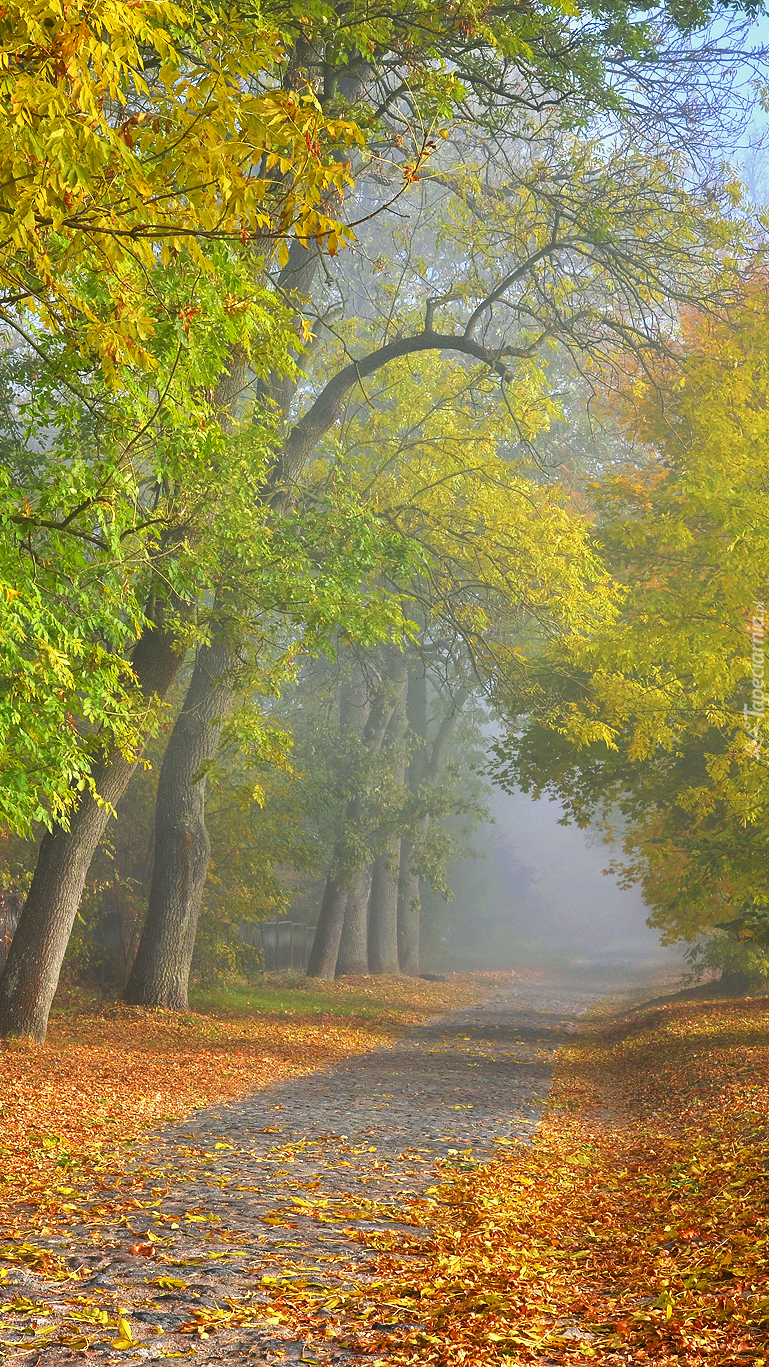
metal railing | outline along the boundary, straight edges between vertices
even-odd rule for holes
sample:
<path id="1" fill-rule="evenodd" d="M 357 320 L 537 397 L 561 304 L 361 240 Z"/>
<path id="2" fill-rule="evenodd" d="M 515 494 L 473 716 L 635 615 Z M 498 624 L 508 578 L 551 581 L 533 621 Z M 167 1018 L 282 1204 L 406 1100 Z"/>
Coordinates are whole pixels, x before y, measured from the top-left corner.
<path id="1" fill-rule="evenodd" d="M 305 973 L 315 932 L 314 927 L 286 921 L 277 921 L 252 924 L 241 922 L 238 933 L 245 942 L 262 951 L 264 970 L 268 972 L 294 969 Z"/>
<path id="2" fill-rule="evenodd" d="M 17 927 L 24 899 L 23 893 L 12 890 L 0 890 L 0 971 L 3 967 L 7 958 L 13 936 Z"/>

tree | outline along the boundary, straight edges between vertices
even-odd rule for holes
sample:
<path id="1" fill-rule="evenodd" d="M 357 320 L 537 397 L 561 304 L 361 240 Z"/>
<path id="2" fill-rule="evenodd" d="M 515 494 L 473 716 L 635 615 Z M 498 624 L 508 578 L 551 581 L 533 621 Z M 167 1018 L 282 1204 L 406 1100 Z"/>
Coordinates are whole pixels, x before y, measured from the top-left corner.
<path id="1" fill-rule="evenodd" d="M 5 62 L 0 75 L 0 139 L 6 176 L 0 210 L 5 225 L 0 252 L 0 324 L 13 361 L 5 373 L 10 415 L 20 405 L 3 493 L 5 606 L 13 728 L 33 740 L 19 762 L 6 729 L 19 809 L 5 805 L 10 822 L 65 817 L 75 791 L 89 780 L 89 752 L 72 717 L 82 712 L 127 751 L 138 739 L 126 718 L 131 669 L 124 657 L 143 608 L 128 585 L 142 559 L 142 534 L 152 539 L 167 509 L 131 518 L 137 486 L 153 484 L 142 464 L 154 439 L 156 488 L 164 489 L 171 414 L 209 426 L 223 403 L 206 404 L 205 395 L 226 394 L 255 344 L 263 354 L 251 357 L 252 373 L 263 378 L 291 368 L 285 345 L 275 347 L 287 310 L 273 294 L 270 319 L 251 239 L 271 243 L 296 231 L 305 243 L 343 229 L 320 208 L 350 184 L 348 146 L 360 137 L 353 123 L 325 118 L 310 90 L 283 88 L 284 47 L 273 24 L 210 4 L 191 13 L 168 3 L 59 5 L 42 1 L 10 6 L 0 16 Z M 11 573 L 25 536 L 34 576 Z M 50 726 L 28 725 L 20 699 L 27 695 Z M 62 572 L 43 584 L 46 542 Z M 163 550 L 164 571 L 176 536 L 170 532 Z M 48 604 L 53 579 L 59 602 L 54 612 Z M 179 500 L 179 465 L 173 470 L 173 495 Z M 69 576 L 71 604 L 61 588 Z M 42 432 L 49 459 L 38 451 Z"/>
<path id="2" fill-rule="evenodd" d="M 377 765 L 383 741 L 366 733 L 371 749 L 364 749 L 364 732 L 371 713 L 372 701 L 376 709 L 381 702 L 381 696 L 373 701 L 371 694 L 377 682 L 380 690 L 388 685 L 386 669 L 382 672 L 382 662 L 378 660 L 379 672 L 373 660 L 367 660 L 365 669 L 359 657 L 352 660 L 352 676 L 341 681 L 339 695 L 339 752 L 348 760 L 343 770 L 345 787 L 353 790 L 357 799 L 361 797 L 361 779 L 370 786 L 373 775 L 365 773 L 373 761 Z M 334 861 L 325 881 L 345 873 L 349 883 L 334 971 L 335 975 L 367 973 L 368 969 L 368 907 L 371 880 L 362 830 L 353 831 L 358 840 L 351 839 L 352 831 L 343 832 L 338 822 L 335 834 Z M 329 938 L 335 938 L 336 925 L 329 932 Z M 346 817 L 354 817 L 354 811 L 347 810 Z"/>
<path id="3" fill-rule="evenodd" d="M 528 381 L 537 391 L 537 352 L 556 336 L 570 348 L 603 360 L 618 356 L 621 347 L 639 350 L 660 340 L 662 329 L 661 311 L 684 292 L 710 290 L 710 272 L 721 251 L 714 242 L 724 243 L 727 225 L 718 212 L 692 235 L 691 204 L 680 195 L 668 170 L 658 162 L 648 165 L 627 149 L 614 150 L 602 166 L 594 148 L 574 145 L 568 204 L 557 190 L 561 179 L 544 162 L 520 185 L 518 178 L 495 193 L 484 231 L 477 231 L 478 250 L 469 257 L 463 282 L 447 295 L 427 298 L 423 327 L 413 330 L 413 304 L 409 298 L 402 317 L 409 335 L 389 336 L 398 314 L 392 303 L 383 320 L 383 342 L 364 355 L 339 367 L 288 432 L 274 470 L 275 495 L 281 503 L 299 496 L 302 473 L 321 439 L 342 417 L 346 401 L 365 381 L 408 357 L 453 351 L 480 364 L 472 379 L 483 387 L 490 371 L 502 380 L 505 401 L 524 430 L 527 418 L 515 412 Z M 512 319 L 511 341 L 495 335 L 497 310 Z M 653 235 L 652 255 L 659 253 L 654 272 L 639 245 L 644 233 Z M 515 269 L 498 268 L 501 244 L 519 255 Z M 669 209 L 665 235 L 657 228 L 661 195 Z M 466 237 L 466 218 L 458 217 L 450 232 Z M 435 326 L 438 309 L 446 315 L 445 332 Z M 154 995 L 139 994 L 145 1004 L 157 1004 Z M 418 274 L 418 262 L 409 261 L 409 271 Z M 486 340 L 479 341 L 475 333 L 483 326 Z M 560 520 L 554 509 L 553 534 Z M 463 325 L 452 321 L 464 312 Z M 594 225 L 603 213 L 600 231 Z"/>
<path id="4" fill-rule="evenodd" d="M 211 275 L 158 266 L 152 280 L 156 326 L 147 346 L 152 372 L 124 366 L 120 391 L 113 390 L 98 366 L 90 370 L 64 339 L 47 339 L 49 365 L 23 347 L 6 352 L 3 389 L 0 567 L 6 664 L 0 730 L 4 759 L 0 790 L 3 820 L 24 832 L 35 821 L 66 823 L 82 787 L 90 785 L 90 765 L 113 747 L 125 755 L 135 751 L 148 718 L 147 701 L 135 687 L 131 663 L 149 669 L 155 647 L 161 650 L 157 616 L 206 590 L 221 546 L 208 534 L 214 488 L 237 510 L 239 486 L 248 466 L 254 479 L 268 459 L 270 432 L 258 422 L 236 454 L 220 425 L 240 381 L 227 367 L 232 348 L 255 352 L 254 366 L 290 365 L 288 319 L 266 297 L 251 269 L 240 270 L 225 250 L 215 249 Z M 197 299 L 198 326 L 189 331 L 190 294 Z M 105 296 L 94 281 L 93 307 L 98 312 Z"/>
<path id="5" fill-rule="evenodd" d="M 308 968 L 309 975 L 329 979 L 335 976 L 343 929 L 347 926 L 350 942 L 346 949 L 346 967 L 348 971 L 362 968 L 367 961 L 367 942 L 366 923 L 368 892 L 366 837 L 371 820 L 370 800 L 379 775 L 378 760 L 398 703 L 398 683 L 390 675 L 387 663 L 393 664 L 392 657 L 380 670 L 360 739 L 357 762 L 348 778 L 350 792 L 336 837 Z"/>
<path id="6" fill-rule="evenodd" d="M 514 670 L 526 633 L 558 629 L 565 622 L 602 613 L 604 601 L 603 575 L 591 552 L 587 525 L 561 505 L 559 489 L 537 483 L 523 464 L 501 454 L 507 442 L 521 430 L 533 434 L 545 425 L 553 408 L 534 366 L 521 365 L 516 382 L 510 376 L 506 408 L 500 410 L 494 385 L 473 381 L 461 365 L 449 371 L 445 362 L 429 354 L 393 363 L 361 400 L 351 399 L 340 432 L 325 459 L 315 459 L 315 479 L 367 490 L 381 517 L 420 548 L 419 572 L 404 592 L 404 611 L 412 619 L 411 640 L 405 651 L 372 669 L 371 708 L 383 708 L 369 745 L 364 732 L 361 769 L 350 776 L 353 786 L 331 864 L 309 972 L 322 976 L 351 971 L 398 971 L 398 911 L 402 838 L 410 843 L 401 910 L 401 952 L 411 972 L 418 962 L 418 895 L 414 885 L 424 860 L 436 785 L 446 761 L 446 749 L 457 716 L 471 688 L 488 688 L 489 678 Z M 433 735 L 418 721 L 415 697 L 419 673 L 447 703 Z M 403 702 L 410 667 L 413 733 L 407 738 Z M 411 753 L 410 794 L 404 785 L 409 749 Z M 372 867 L 368 908 L 365 892 Z"/>
<path id="7" fill-rule="evenodd" d="M 763 656 L 767 550 L 763 511 L 766 477 L 766 284 L 761 275 L 750 283 L 733 320 L 690 317 L 679 357 L 656 381 L 637 375 L 626 386 L 625 420 L 630 412 L 640 444 L 634 467 L 605 476 L 598 493 L 602 517 L 600 540 L 607 564 L 622 585 L 619 614 L 607 627 L 559 643 L 538 662 L 514 706 L 525 717 L 519 733 L 510 733 L 499 749 L 499 772 L 505 781 L 557 796 L 580 824 L 595 820 L 623 838 L 626 858 L 617 867 L 624 878 L 641 881 L 652 920 L 671 939 L 692 939 L 705 929 L 728 922 L 747 931 L 764 919 L 767 824 Z"/>
<path id="8" fill-rule="evenodd" d="M 317 440 L 336 422 L 344 397 L 367 375 L 406 354 L 450 349 L 489 365 L 506 383 L 512 358 L 525 359 L 550 336 L 560 335 L 576 348 L 614 344 L 619 337 L 646 341 L 645 323 L 680 287 L 670 282 L 688 279 L 687 289 L 703 289 L 702 256 L 723 256 L 723 233 L 715 240 L 678 237 L 678 228 L 654 239 L 664 263 L 655 277 L 636 250 L 642 223 L 650 230 L 658 215 L 660 195 L 634 192 L 623 208 L 635 215 L 618 245 L 614 231 L 615 180 L 589 169 L 580 205 L 562 215 L 551 190 L 564 184 L 561 172 L 549 184 L 544 159 L 522 191 L 519 176 L 511 191 L 490 198 L 463 192 L 463 202 L 491 226 L 461 288 L 462 298 L 468 301 L 464 327 L 457 328 L 450 299 L 428 295 L 421 333 L 408 321 L 409 336 L 383 342 L 358 362 L 341 370 L 290 431 L 270 484 L 271 496 L 284 506 Z M 345 105 L 345 81 L 360 101 L 363 90 L 387 97 L 374 105 L 367 133 L 370 148 L 392 152 L 398 180 L 392 193 L 414 183 L 428 137 L 400 131 L 417 127 L 413 112 L 421 107 L 427 127 L 459 106 L 487 128 L 503 128 L 513 107 L 525 120 L 550 118 L 551 144 L 559 143 L 563 124 L 600 107 L 631 108 L 628 95 L 640 65 L 648 73 L 662 53 L 652 22 L 598 9 L 576 27 L 555 11 L 523 16 L 507 11 L 488 22 L 475 13 L 427 15 L 406 7 L 345 16 L 345 24 L 335 24 L 330 42 L 324 23 L 332 11 L 297 25 L 291 12 L 279 18 L 293 45 L 281 79 L 292 85 L 309 77 L 325 120 Z M 497 344 L 491 317 L 502 308 L 511 309 L 517 326 L 535 324 L 530 334 Z M 341 180 L 340 157 L 331 150 L 315 180 L 319 205 Z M 504 242 L 520 251 L 514 270 L 489 281 L 489 268 Z M 678 213 L 682 232 L 688 205 L 669 176 L 662 193 L 666 208 Z M 296 263 L 303 247 L 287 253 L 277 286 L 284 295 L 297 281 Z M 318 251 L 311 251 L 293 303 L 317 276 Z M 616 66 L 595 59 L 600 51 L 614 52 L 621 37 L 629 55 Z M 324 222 L 308 219 L 300 230 L 335 245 Z M 612 291 L 603 290 L 607 269 L 621 285 L 621 318 Z M 612 306 L 570 307 L 592 291 Z M 673 26 L 688 29 L 703 16 L 669 14 Z M 523 129 L 508 124 L 504 131 L 511 149 Z M 142 120 L 122 132 L 143 149 L 149 145 L 133 135 Z M 559 287 L 542 286 L 555 264 Z M 652 111 L 648 82 L 644 98 L 636 107 Z M 275 193 L 279 200 L 286 184 L 277 177 Z M 435 327 L 436 311 L 444 320 L 444 333 Z M 458 217 L 455 235 L 467 237 Z M 713 232 L 724 221 L 711 214 Z M 651 181 L 665 168 L 656 161 Z M 478 169 L 477 187 L 489 184 Z M 723 51 L 713 56 L 725 71 Z M 540 198 L 535 191 L 540 180 L 546 189 Z M 654 336 L 665 334 L 655 319 Z M 565 234 L 552 227 L 565 221 Z M 354 136 L 344 127 L 341 140 Z M 541 262 L 548 270 L 535 277 Z"/>
<path id="9" fill-rule="evenodd" d="M 397 918 L 400 970 L 412 976 L 419 974 L 421 929 L 421 885 L 423 878 L 421 867 L 428 849 L 428 837 L 436 814 L 442 814 L 440 804 L 436 809 L 435 792 L 444 772 L 449 757 L 451 740 L 469 693 L 468 687 L 461 683 L 451 692 L 443 715 L 432 719 L 436 724 L 430 729 L 428 711 L 427 671 L 418 665 L 409 671 L 407 702 L 409 726 L 415 741 L 408 768 L 408 781 L 412 804 L 408 833 L 402 838 L 400 848 Z"/>
<path id="10" fill-rule="evenodd" d="M 253 306 L 263 300 L 249 239 L 302 234 L 305 242 L 341 228 L 320 206 L 324 198 L 339 196 L 350 179 L 342 148 L 358 135 L 351 124 L 325 119 L 310 91 L 283 90 L 278 35 L 259 22 L 208 8 L 194 19 L 174 5 L 60 7 L 43 2 L 2 11 L 10 61 L 0 82 L 0 127 L 9 175 L 8 230 L 0 256 L 8 290 L 0 305 L 3 321 L 44 372 L 35 414 L 45 430 L 62 421 L 62 389 L 81 406 L 69 426 L 94 416 L 96 459 L 76 465 L 80 485 L 74 485 L 65 459 L 65 478 L 43 481 L 39 508 L 10 501 L 11 563 L 19 524 L 35 557 L 41 536 L 69 551 L 65 563 L 49 561 L 58 593 L 70 572 L 81 611 L 108 566 L 76 564 L 73 547 L 109 541 L 118 590 L 107 614 L 91 600 L 80 628 L 52 630 L 52 615 L 34 585 L 22 597 L 8 585 L 6 619 L 17 666 L 7 719 L 18 734 L 20 697 L 40 701 L 40 682 L 47 682 L 44 739 L 34 725 L 17 774 L 31 754 L 36 782 L 14 776 L 11 820 L 57 819 L 43 847 L 0 992 L 2 1029 L 43 1036 L 50 1002 L 91 857 L 140 753 L 145 727 L 123 714 L 134 681 L 137 713 L 152 725 L 151 709 L 170 689 L 184 654 L 177 621 L 208 583 L 204 568 L 194 589 L 183 573 L 197 535 L 185 520 L 186 484 L 166 442 L 147 460 L 148 443 L 177 411 L 187 419 L 196 403 L 201 427 L 210 431 L 238 400 L 249 359 L 254 377 L 291 369 L 290 355 L 272 344 L 286 313 L 274 297 L 271 321 L 262 313 L 264 354 L 251 354 Z M 219 289 L 216 325 L 196 324 L 196 340 L 210 343 L 206 363 L 191 372 L 183 362 L 192 326 Z M 148 533 L 155 567 L 144 582 L 123 553 Z M 68 702 L 84 695 L 85 740 Z M 94 400 L 94 389 L 113 389 L 123 405 Z M 114 523 L 117 492 L 128 522 Z M 230 490 L 226 476 L 217 490 L 226 505 Z M 265 452 L 265 427 L 258 422 L 253 429 Z M 96 742 L 87 729 L 93 721 L 104 727 Z M 79 654 L 94 670 L 72 670 Z M 116 440 L 126 423 L 138 436 Z M 111 444 L 107 470 L 98 445 Z M 258 484 L 258 462 L 247 475 Z M 224 238 L 231 250 L 212 250 Z M 97 644 L 106 630 L 110 649 Z"/>
<path id="11" fill-rule="evenodd" d="M 290 670 L 296 654 L 317 649 L 342 620 L 350 637 L 371 640 L 388 633 L 399 615 L 390 608 L 390 594 L 368 594 L 367 579 L 379 571 L 397 573 L 400 556 L 400 538 L 377 534 L 360 513 L 355 519 L 349 499 L 345 508 L 332 502 L 328 516 L 316 519 L 318 536 L 325 541 L 325 552 L 308 565 L 304 583 L 300 575 L 300 550 L 308 551 L 308 524 L 294 530 L 294 560 L 280 568 L 286 575 L 268 579 L 263 562 L 250 566 L 242 554 L 232 566 L 229 576 L 219 583 L 219 601 L 213 605 L 210 643 L 198 651 L 190 686 L 164 756 L 158 788 L 154 866 L 146 924 L 125 993 L 127 999 L 143 1004 L 159 996 L 172 1009 L 185 1009 L 197 924 L 211 851 L 204 817 L 207 770 L 215 759 L 234 700 L 247 679 L 247 629 L 233 609 L 245 585 L 253 584 L 250 609 L 261 607 L 264 621 L 271 610 L 295 621 L 295 633 L 288 655 Z M 291 536 L 281 538 L 283 552 L 291 550 Z M 263 677 L 263 665 L 256 665 L 256 678 Z M 271 533 L 278 542 L 278 528 L 273 522 Z"/>
<path id="12" fill-rule="evenodd" d="M 257 323 L 273 360 L 280 352 L 280 325 L 273 315 L 259 317 L 258 302 L 232 314 L 227 272 L 218 284 L 198 291 L 206 303 L 206 322 L 190 346 L 169 325 L 158 329 L 153 348 L 168 377 L 163 404 L 144 382 L 115 396 L 97 371 L 91 401 L 76 400 L 70 410 L 49 400 L 60 397 L 62 370 L 32 400 L 30 428 L 12 435 L 11 453 L 24 480 L 8 492 L 6 527 L 17 536 L 15 561 L 8 556 L 20 598 L 28 593 L 25 577 L 33 567 L 61 624 L 56 647 L 74 637 L 86 658 L 107 654 L 121 691 L 112 699 L 113 724 L 96 729 L 91 689 L 99 679 L 74 669 L 59 649 L 72 681 L 43 712 L 25 680 L 36 671 L 38 645 L 34 636 L 16 643 L 21 666 L 7 693 L 6 734 L 11 737 L 16 768 L 5 767 L 6 808 L 20 829 L 43 814 L 49 827 L 0 986 L 0 1016 L 8 1029 L 26 1028 L 42 1035 L 90 859 L 129 780 L 184 658 L 181 619 L 191 616 L 187 605 L 205 588 L 226 545 L 210 535 L 211 485 L 217 480 L 235 512 L 244 505 L 245 479 L 256 478 L 269 453 L 269 433 L 256 424 L 237 460 L 220 421 L 232 396 L 230 372 L 219 378 L 234 337 L 247 347 L 251 326 Z M 45 772 L 47 757 L 59 758 L 62 746 L 55 727 L 64 711 L 69 768 Z M 40 409 L 57 421 L 48 449 L 34 439 Z M 80 605 L 80 623 L 73 629 L 67 619 L 73 600 Z M 269 539 L 251 537 L 253 553 L 268 553 Z M 29 740 L 17 727 L 30 714 Z M 172 304 L 180 286 L 176 276 L 170 286 Z M 48 812 L 42 804 L 52 793 L 57 801 Z M 198 547 L 208 529 L 203 556 Z M 30 749 L 40 768 L 29 764 Z M 104 594 L 115 583 L 112 601 Z"/>
<path id="13" fill-rule="evenodd" d="M 445 226 L 444 240 L 467 239 L 468 214 L 475 218 L 474 249 L 450 293 L 427 294 L 423 326 L 414 328 L 414 301 L 408 294 L 400 311 L 392 300 L 382 320 L 382 343 L 337 369 L 290 430 L 279 453 L 274 476 L 275 495 L 281 504 L 300 496 L 302 474 L 319 442 L 341 420 L 347 400 L 370 377 L 385 373 L 405 358 L 451 351 L 481 364 L 472 379 L 482 387 L 489 372 L 501 379 L 505 401 L 521 429 L 526 430 L 528 407 L 516 412 L 522 396 L 529 408 L 541 400 L 542 374 L 535 357 L 555 337 L 574 352 L 615 364 L 623 349 L 640 352 L 662 340 L 662 314 L 688 293 L 712 294 L 714 265 L 723 258 L 723 244 L 734 232 L 719 210 L 702 206 L 702 222 L 693 217 L 691 198 L 683 194 L 663 161 L 642 161 L 632 149 L 616 147 L 602 160 L 595 146 L 571 142 L 571 181 L 564 191 L 562 161 L 557 174 L 545 155 L 523 179 L 516 173 L 498 185 L 488 203 L 478 175 L 459 174 L 461 196 Z M 160 1004 L 154 992 L 131 984 L 128 992 L 144 1004 Z M 419 263 L 407 247 L 408 273 L 419 279 Z M 512 321 L 500 334 L 495 320 L 500 310 Z M 658 228 L 661 201 L 668 215 L 664 235 Z M 514 253 L 515 267 L 507 270 L 504 255 L 505 250 Z M 405 332 L 391 336 L 400 312 Z M 170 916 L 170 909 L 159 906 L 153 918 Z M 442 332 L 435 322 L 439 311 L 447 319 Z M 650 258 L 639 243 L 651 238 Z M 553 506 L 553 534 L 560 522 Z M 484 204 L 483 227 L 478 206 Z"/>

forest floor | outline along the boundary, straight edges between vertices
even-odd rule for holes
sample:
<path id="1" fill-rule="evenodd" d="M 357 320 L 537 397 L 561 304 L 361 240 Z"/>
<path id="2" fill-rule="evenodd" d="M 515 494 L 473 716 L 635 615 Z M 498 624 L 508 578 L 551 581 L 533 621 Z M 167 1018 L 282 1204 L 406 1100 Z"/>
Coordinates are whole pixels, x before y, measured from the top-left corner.
<path id="1" fill-rule="evenodd" d="M 640 1011 L 620 1002 L 595 1008 L 607 984 L 586 977 L 499 975 L 440 984 L 358 981 L 334 990 L 333 1011 L 323 994 L 243 1012 L 242 1003 L 182 1018 L 118 1008 L 58 1016 L 45 1051 L 15 1044 L 3 1054 L 3 1171 L 7 1198 L 0 1247 L 0 1339 L 12 1364 L 113 1363 L 189 1355 L 199 1367 L 221 1362 L 436 1363 L 438 1367 L 568 1363 L 739 1364 L 769 1362 L 769 1000 L 674 1002 Z M 187 1118 L 147 1131 L 147 1123 L 173 1114 Z"/>

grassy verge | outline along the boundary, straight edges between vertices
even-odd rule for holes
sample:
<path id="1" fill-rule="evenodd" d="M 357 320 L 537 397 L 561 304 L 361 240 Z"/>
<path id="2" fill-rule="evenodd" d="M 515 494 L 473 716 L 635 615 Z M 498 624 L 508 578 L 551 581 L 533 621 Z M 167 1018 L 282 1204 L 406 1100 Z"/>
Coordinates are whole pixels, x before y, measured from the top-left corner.
<path id="1" fill-rule="evenodd" d="M 136 1140 L 149 1125 L 183 1116 L 201 1106 L 215 1104 L 387 1043 L 409 1026 L 490 995 L 496 975 L 476 974 L 439 984 L 411 979 L 358 978 L 326 986 L 299 986 L 297 979 L 273 977 L 257 990 L 198 995 L 189 1014 L 142 1010 L 121 1005 L 68 1004 L 54 1012 L 45 1048 L 14 1040 L 0 1047 L 0 1229 L 7 1238 L 45 1227 L 67 1205 L 71 1182 L 98 1170 L 106 1155 L 113 1170 L 120 1164 L 119 1147 Z"/>
<path id="2" fill-rule="evenodd" d="M 385 1336 L 359 1328 L 355 1341 L 361 1351 L 385 1353 L 390 1361 L 491 1367 L 585 1362 L 729 1366 L 769 1363 L 769 1000 L 674 1005 L 617 1024 L 611 1032 L 581 1038 L 561 1059 L 546 1121 L 534 1145 L 509 1148 L 497 1162 L 457 1176 L 436 1192 L 417 1217 L 429 1233 L 427 1244 L 389 1235 L 369 1237 L 379 1249 L 376 1322 L 404 1320 L 404 1329 Z"/>
<path id="3" fill-rule="evenodd" d="M 244 1015 L 323 1017 L 330 1019 L 386 1022 L 388 1026 L 400 1024 L 408 1025 L 424 1018 L 425 1008 L 431 1013 L 460 1006 L 464 1000 L 475 1001 L 479 991 L 483 996 L 497 977 L 493 974 L 452 975 L 446 983 L 432 983 L 412 978 L 351 977 L 329 984 L 298 974 L 267 974 L 254 986 L 233 986 L 212 990 L 199 989 L 191 994 L 191 1006 L 195 1012 L 225 1017 Z M 510 979 L 513 975 L 499 975 Z"/>

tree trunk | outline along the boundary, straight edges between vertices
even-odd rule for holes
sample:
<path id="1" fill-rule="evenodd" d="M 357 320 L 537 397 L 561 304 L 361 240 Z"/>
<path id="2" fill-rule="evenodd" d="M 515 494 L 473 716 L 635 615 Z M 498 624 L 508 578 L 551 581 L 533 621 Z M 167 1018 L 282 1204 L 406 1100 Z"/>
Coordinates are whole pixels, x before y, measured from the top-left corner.
<path id="1" fill-rule="evenodd" d="M 308 976 L 329 980 L 335 975 L 346 910 L 353 882 L 360 869 L 360 848 L 361 830 L 366 810 L 367 788 L 363 787 L 348 803 L 341 829 L 335 845 L 307 971 Z M 365 756 L 374 755 L 381 748 L 394 708 L 389 681 L 385 680 L 375 693 L 361 739 L 361 748 Z"/>
<path id="2" fill-rule="evenodd" d="M 188 1008 L 188 985 L 200 909 L 210 858 L 210 842 L 205 822 L 205 765 L 215 757 L 234 696 L 234 674 L 240 655 L 230 614 L 222 600 L 215 604 L 211 643 L 198 652 L 195 668 L 180 715 L 174 725 L 161 768 L 155 809 L 153 870 L 146 918 L 123 998 L 131 1004 L 180 1010 Z M 225 433 L 232 430 L 247 382 L 248 368 L 246 353 L 234 346 L 217 382 L 215 400 L 220 412 L 219 421 Z"/>
<path id="3" fill-rule="evenodd" d="M 351 876 L 335 970 L 335 977 L 352 974 L 367 974 L 367 913 L 371 874 L 370 865 L 354 870 Z M 340 737 L 343 741 L 363 733 L 369 710 L 367 682 L 360 664 L 355 661 L 352 679 L 342 688 L 340 696 Z"/>
<path id="4" fill-rule="evenodd" d="M 370 972 L 376 974 L 397 974 L 400 970 L 398 950 L 398 900 L 401 839 L 399 833 L 393 832 L 385 838 L 384 847 L 374 861 L 368 912 L 368 964 Z M 391 780 L 395 786 L 396 793 L 400 793 L 404 782 L 406 763 L 405 749 L 406 719 L 403 701 L 406 695 L 407 677 L 405 664 L 402 656 L 393 661 L 390 672 L 396 700 L 385 743 L 390 754 Z M 402 812 L 402 802 L 399 796 L 397 802 L 399 816 Z"/>
<path id="5" fill-rule="evenodd" d="M 88 791 L 84 792 L 72 816 L 69 831 L 57 825 L 43 837 L 32 882 L 0 981 L 0 1034 L 30 1036 L 42 1043 L 45 1038 L 49 1013 L 91 860 L 104 834 L 114 808 L 127 787 L 139 759 L 128 759 L 118 752 L 93 770 L 93 778 L 101 803 Z M 132 665 L 145 697 L 163 699 L 169 693 L 184 658 L 173 650 L 174 638 L 157 625 L 146 628 L 132 653 Z"/>
<path id="6" fill-rule="evenodd" d="M 400 851 L 400 838 L 392 837 L 387 843 L 385 851 L 376 857 L 373 865 L 369 911 L 369 971 L 374 974 L 397 974 L 400 970 L 398 951 L 398 898 Z"/>
<path id="7" fill-rule="evenodd" d="M 371 866 L 367 865 L 353 873 L 348 896 L 335 971 L 335 977 L 356 974 L 366 974 L 368 970 L 368 904 L 371 882 Z"/>
<path id="8" fill-rule="evenodd" d="M 420 880 L 412 863 L 412 854 L 413 846 L 411 841 L 404 838 L 401 842 L 397 916 L 398 922 L 398 943 L 400 968 L 403 973 L 415 977 L 419 975 L 420 933 L 421 913 Z"/>
<path id="9" fill-rule="evenodd" d="M 200 650 L 187 695 L 168 744 L 161 769 L 156 803 L 154 865 L 146 920 L 124 997 L 131 1004 L 179 1010 L 188 1009 L 188 986 L 201 903 L 209 865 L 210 843 L 205 822 L 206 766 L 217 754 L 222 729 L 232 705 L 237 657 L 223 621 L 210 645 Z"/>
<path id="10" fill-rule="evenodd" d="M 338 878 L 329 873 L 327 880 L 307 969 L 307 976 L 327 981 L 334 979 L 349 891 L 344 871 L 340 870 Z M 335 846 L 332 862 L 332 869 L 343 861 L 339 840 Z"/>
<path id="11" fill-rule="evenodd" d="M 448 757 L 450 738 L 468 695 L 468 690 L 462 687 L 452 702 L 451 708 L 440 724 L 429 754 L 425 754 L 424 744 L 428 736 L 427 707 L 427 681 L 423 670 L 415 672 L 410 670 L 407 700 L 407 713 L 410 729 L 423 743 L 419 750 L 415 750 L 409 767 L 408 782 L 416 804 L 427 802 L 430 789 L 434 787 L 444 770 Z M 403 840 L 401 846 L 399 891 L 398 896 L 398 938 L 400 965 L 403 972 L 412 976 L 419 976 L 421 917 L 421 897 L 420 878 L 413 865 L 413 851 L 427 841 L 430 827 L 430 814 L 428 809 L 419 817 L 414 832 L 414 841 Z"/>
<path id="12" fill-rule="evenodd" d="M 420 927 L 421 911 L 419 877 L 412 863 L 413 841 L 404 838 L 401 843 L 398 900 L 398 943 L 400 968 L 403 973 L 413 976 L 419 975 Z M 408 730 L 414 742 L 407 773 L 408 786 L 414 801 L 418 801 L 426 764 L 425 749 L 428 732 L 427 679 L 424 666 L 420 664 L 409 670 L 406 707 Z M 424 826 L 423 839 L 427 832 L 424 820 L 419 825 Z"/>

